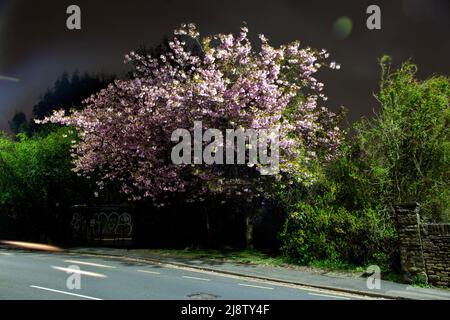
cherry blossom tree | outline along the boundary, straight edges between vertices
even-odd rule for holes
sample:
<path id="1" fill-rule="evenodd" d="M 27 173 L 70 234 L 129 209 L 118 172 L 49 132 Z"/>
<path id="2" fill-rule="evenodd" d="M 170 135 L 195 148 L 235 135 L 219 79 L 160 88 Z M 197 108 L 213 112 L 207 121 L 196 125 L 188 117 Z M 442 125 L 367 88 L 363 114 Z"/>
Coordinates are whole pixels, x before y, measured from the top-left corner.
<path id="1" fill-rule="evenodd" d="M 317 161 L 330 159 L 336 154 L 342 135 L 336 124 L 336 116 L 323 105 L 326 100 L 323 90 L 324 85 L 314 76 L 321 67 L 340 68 L 335 62 L 328 62 L 329 54 L 324 50 L 319 51 L 311 48 L 301 48 L 299 41 L 274 48 L 263 35 L 258 36 L 261 42 L 260 50 L 254 49 L 248 37 L 248 28 L 242 27 L 238 35 L 224 34 L 201 38 L 194 24 L 181 26 L 169 42 L 170 49 L 158 57 L 132 52 L 126 56 L 126 61 L 134 66 L 134 75 L 129 79 L 116 81 L 86 101 L 86 108 L 66 115 L 64 111 L 56 112 L 38 123 L 57 123 L 75 127 L 79 133 L 79 141 L 73 145 L 74 170 L 81 175 L 96 175 L 100 189 L 111 181 L 120 185 L 121 191 L 134 200 L 148 198 L 161 205 L 165 203 L 167 195 L 174 193 L 185 193 L 188 200 L 202 199 L 210 194 L 243 195 L 247 200 L 264 192 L 264 186 L 280 179 L 308 183 L 314 179 L 313 164 Z M 173 164 L 170 155 L 174 144 L 171 140 L 172 132 L 181 128 L 193 131 L 194 121 L 202 121 L 204 129 L 213 128 L 221 130 L 245 128 L 278 130 L 279 134 L 280 172 L 270 177 L 259 175 L 260 165 L 207 165 Z M 192 50 L 193 42 L 198 50 Z"/>

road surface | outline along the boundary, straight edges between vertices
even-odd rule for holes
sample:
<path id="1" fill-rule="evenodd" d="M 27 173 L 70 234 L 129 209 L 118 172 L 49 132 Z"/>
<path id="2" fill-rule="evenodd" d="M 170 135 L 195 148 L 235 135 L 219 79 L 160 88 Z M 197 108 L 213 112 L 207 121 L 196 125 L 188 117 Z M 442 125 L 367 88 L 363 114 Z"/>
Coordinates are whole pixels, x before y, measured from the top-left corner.
<path id="1" fill-rule="evenodd" d="M 361 299 L 366 298 L 352 295 L 309 288 L 293 286 L 199 271 L 164 265 L 136 262 L 112 258 L 107 258 L 76 254 L 62 253 L 49 253 L 0 249 L 0 299 L 17 300 L 178 300 L 201 299 L 246 300 L 338 300 Z M 80 283 L 81 289 L 75 288 Z"/>

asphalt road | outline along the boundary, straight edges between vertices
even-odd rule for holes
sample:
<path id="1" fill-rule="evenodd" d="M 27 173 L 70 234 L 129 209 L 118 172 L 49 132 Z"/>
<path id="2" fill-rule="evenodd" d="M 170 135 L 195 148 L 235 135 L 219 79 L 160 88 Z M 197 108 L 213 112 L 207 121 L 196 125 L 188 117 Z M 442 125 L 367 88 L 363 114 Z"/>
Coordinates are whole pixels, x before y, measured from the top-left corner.
<path id="1" fill-rule="evenodd" d="M 343 300 L 365 298 L 318 290 L 257 281 L 251 281 L 242 278 L 154 264 L 133 262 L 122 260 L 63 253 L 48 253 L 0 249 L 0 299 L 17 300 L 151 300 L 223 299 L 228 300 Z M 70 276 L 70 283 L 75 284 L 78 275 L 80 279 L 81 289 L 71 289 L 67 285 L 67 281 Z"/>

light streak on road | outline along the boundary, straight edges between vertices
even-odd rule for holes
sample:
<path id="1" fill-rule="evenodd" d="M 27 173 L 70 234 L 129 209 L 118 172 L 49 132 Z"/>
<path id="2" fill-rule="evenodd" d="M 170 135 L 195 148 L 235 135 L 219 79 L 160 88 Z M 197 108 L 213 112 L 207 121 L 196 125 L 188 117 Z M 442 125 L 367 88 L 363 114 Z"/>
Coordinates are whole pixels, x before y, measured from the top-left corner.
<path id="1" fill-rule="evenodd" d="M 63 251 L 61 248 L 54 246 L 43 244 L 27 242 L 11 241 L 0 241 L 0 243 L 1 243 L 15 247 L 26 249 L 35 250 L 46 251 L 55 252 L 59 252 Z"/>

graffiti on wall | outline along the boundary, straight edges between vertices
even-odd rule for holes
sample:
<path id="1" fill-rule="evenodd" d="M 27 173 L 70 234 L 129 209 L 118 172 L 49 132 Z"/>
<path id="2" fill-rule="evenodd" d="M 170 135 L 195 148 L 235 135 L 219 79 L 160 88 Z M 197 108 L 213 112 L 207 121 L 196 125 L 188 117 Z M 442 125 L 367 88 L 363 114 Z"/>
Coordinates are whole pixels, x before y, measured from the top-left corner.
<path id="1" fill-rule="evenodd" d="M 95 207 L 88 210 L 75 211 L 72 216 L 71 227 L 74 239 L 84 239 L 90 241 L 98 241 L 107 240 L 112 241 L 131 239 L 133 235 L 133 218 L 131 214 L 127 212 L 99 210 L 95 210 Z"/>

